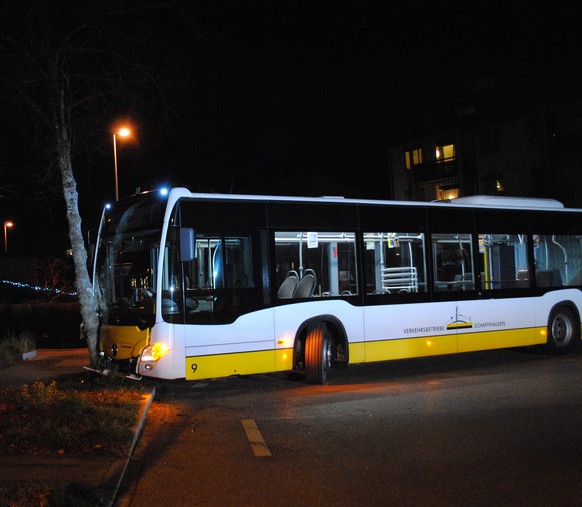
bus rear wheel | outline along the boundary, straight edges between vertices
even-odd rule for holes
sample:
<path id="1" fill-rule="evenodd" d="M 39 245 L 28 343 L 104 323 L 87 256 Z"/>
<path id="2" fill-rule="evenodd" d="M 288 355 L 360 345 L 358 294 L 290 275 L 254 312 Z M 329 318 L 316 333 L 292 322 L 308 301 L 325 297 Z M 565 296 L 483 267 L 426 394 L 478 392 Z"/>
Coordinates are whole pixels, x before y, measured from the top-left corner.
<path id="1" fill-rule="evenodd" d="M 313 326 L 308 333 L 305 346 L 305 368 L 306 378 L 309 383 L 318 384 L 325 384 L 327 380 L 327 370 L 331 368 L 332 352 L 332 341 L 326 331 L 324 324 L 318 323 Z"/>
<path id="2" fill-rule="evenodd" d="M 563 306 L 552 311 L 548 324 L 546 349 L 549 353 L 557 355 L 569 353 L 580 338 L 580 324 L 571 308 Z"/>

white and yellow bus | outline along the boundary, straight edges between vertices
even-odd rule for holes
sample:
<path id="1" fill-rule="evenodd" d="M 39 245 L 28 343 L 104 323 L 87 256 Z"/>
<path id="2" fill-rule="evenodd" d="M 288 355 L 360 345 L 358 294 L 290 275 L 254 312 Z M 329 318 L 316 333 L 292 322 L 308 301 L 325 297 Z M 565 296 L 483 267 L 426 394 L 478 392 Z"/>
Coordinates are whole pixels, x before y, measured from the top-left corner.
<path id="1" fill-rule="evenodd" d="M 567 209 L 554 200 L 476 196 L 456 199 L 451 202 L 426 203 L 320 198 L 194 194 L 181 187 L 165 193 L 145 192 L 120 201 L 104 213 L 96 258 L 94 288 L 101 304 L 100 348 L 105 357 L 130 362 L 136 374 L 165 379 L 199 379 L 282 371 L 303 372 L 310 383 L 326 383 L 328 369 L 352 364 L 501 348 L 538 345 L 553 353 L 567 353 L 580 340 L 582 299 L 582 210 Z"/>

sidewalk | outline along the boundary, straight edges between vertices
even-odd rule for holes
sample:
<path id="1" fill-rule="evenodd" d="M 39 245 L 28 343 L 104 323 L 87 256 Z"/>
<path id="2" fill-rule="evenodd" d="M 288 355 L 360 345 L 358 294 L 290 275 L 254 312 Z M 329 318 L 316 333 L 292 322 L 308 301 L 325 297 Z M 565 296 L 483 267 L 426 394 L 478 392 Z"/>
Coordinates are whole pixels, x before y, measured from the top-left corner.
<path id="1" fill-rule="evenodd" d="M 73 483 L 82 484 L 98 488 L 107 506 L 113 505 L 130 457 L 144 425 L 150 405 L 155 395 L 155 388 L 145 391 L 140 406 L 138 420 L 134 428 L 134 437 L 130 452 L 126 458 L 118 459 L 100 456 L 77 457 L 59 456 L 0 456 L 0 482 L 35 481 L 58 485 L 65 485 Z M 36 381 L 46 382 L 60 377 L 80 373 L 89 363 L 87 348 L 79 349 L 46 349 L 38 350 L 36 356 L 5 368 L 0 368 L 0 388 L 32 383 Z"/>

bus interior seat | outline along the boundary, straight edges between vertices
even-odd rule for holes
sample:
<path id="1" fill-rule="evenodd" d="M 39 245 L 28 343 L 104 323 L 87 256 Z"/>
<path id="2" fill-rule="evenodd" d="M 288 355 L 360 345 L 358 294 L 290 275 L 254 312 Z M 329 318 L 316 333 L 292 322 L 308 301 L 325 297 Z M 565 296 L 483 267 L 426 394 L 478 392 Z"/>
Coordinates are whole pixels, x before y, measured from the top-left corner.
<path id="1" fill-rule="evenodd" d="M 316 277 L 315 272 L 311 269 L 306 269 L 293 294 L 292 298 L 307 298 L 312 297 L 316 284 Z"/>
<path id="2" fill-rule="evenodd" d="M 299 282 L 299 280 L 297 272 L 291 269 L 287 274 L 285 278 L 278 291 L 278 299 L 285 299 L 293 297 L 293 294 Z"/>
<path id="3" fill-rule="evenodd" d="M 315 271 L 312 269 L 308 268 L 304 270 L 304 276 L 308 274 L 311 275 L 317 279 L 316 274 L 315 276 Z"/>

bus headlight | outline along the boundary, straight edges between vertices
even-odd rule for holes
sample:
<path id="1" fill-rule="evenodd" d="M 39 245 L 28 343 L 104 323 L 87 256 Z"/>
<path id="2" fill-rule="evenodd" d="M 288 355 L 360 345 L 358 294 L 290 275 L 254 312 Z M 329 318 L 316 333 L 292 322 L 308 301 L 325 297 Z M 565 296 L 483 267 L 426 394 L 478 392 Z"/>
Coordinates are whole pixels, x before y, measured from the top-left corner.
<path id="1" fill-rule="evenodd" d="M 160 343 L 154 343 L 145 347 L 142 352 L 141 357 L 141 361 L 151 361 L 155 362 L 162 358 L 169 350 L 166 344 Z"/>

